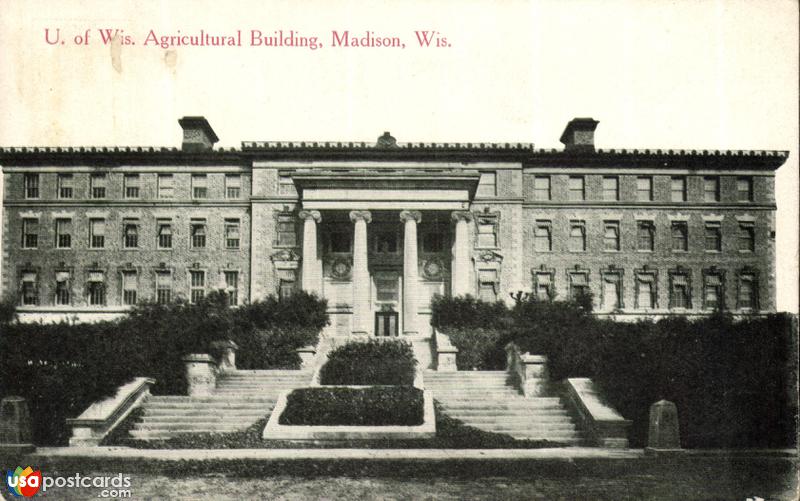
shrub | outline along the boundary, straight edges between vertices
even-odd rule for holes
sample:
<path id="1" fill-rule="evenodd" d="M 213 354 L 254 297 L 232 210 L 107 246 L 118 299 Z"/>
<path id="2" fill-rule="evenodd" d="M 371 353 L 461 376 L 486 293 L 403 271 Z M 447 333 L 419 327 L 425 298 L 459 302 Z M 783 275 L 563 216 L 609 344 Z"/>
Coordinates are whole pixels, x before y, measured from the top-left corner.
<path id="1" fill-rule="evenodd" d="M 320 371 L 320 380 L 322 385 L 413 385 L 415 374 L 416 360 L 411 345 L 405 341 L 381 341 L 373 339 L 365 342 L 356 341 L 348 343 L 330 352 L 327 361 Z"/>
<path id="2" fill-rule="evenodd" d="M 270 328 L 260 328 L 234 334 L 231 339 L 238 344 L 239 349 L 237 353 L 237 368 L 242 369 L 296 369 L 300 367 L 300 358 L 295 349 L 308 345 L 316 345 L 319 337 L 319 331 L 309 327 L 277 326 Z"/>
<path id="3" fill-rule="evenodd" d="M 382 387 L 374 386 L 363 388 L 348 388 L 344 387 L 328 388 L 319 387 L 298 389 L 289 394 L 286 407 L 279 419 L 279 424 L 290 425 L 318 425 L 389 426 L 394 425 L 411 426 L 423 424 L 424 415 L 423 391 L 409 386 Z"/>
<path id="4" fill-rule="evenodd" d="M 431 326 L 441 330 L 459 328 L 472 328 L 501 329 L 509 326 L 509 311 L 506 305 L 500 301 L 491 303 L 478 300 L 470 295 L 450 297 L 436 294 L 433 298 L 431 304 Z"/>
<path id="5" fill-rule="evenodd" d="M 456 365 L 459 370 L 503 370 L 506 365 L 506 356 L 501 341 L 507 334 L 497 329 L 488 329 L 479 327 L 473 328 L 460 327 L 446 330 L 448 336 L 454 346 L 459 350 L 456 356 Z"/>

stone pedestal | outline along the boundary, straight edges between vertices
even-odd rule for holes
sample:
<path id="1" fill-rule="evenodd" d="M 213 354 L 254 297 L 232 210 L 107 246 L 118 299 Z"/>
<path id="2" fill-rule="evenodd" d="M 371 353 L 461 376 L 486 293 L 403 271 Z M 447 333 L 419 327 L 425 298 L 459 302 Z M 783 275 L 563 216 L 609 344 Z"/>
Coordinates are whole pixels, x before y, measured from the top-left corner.
<path id="1" fill-rule="evenodd" d="M 662 400 L 655 403 L 650 407 L 649 421 L 648 446 L 645 452 L 652 453 L 676 452 L 681 451 L 678 415 L 676 405 L 670 401 Z"/>
<path id="2" fill-rule="evenodd" d="M 301 369 L 305 369 L 310 368 L 313 364 L 314 359 L 316 355 L 316 348 L 313 346 L 305 346 L 295 350 L 300 358 L 301 362 Z"/>
<path id="3" fill-rule="evenodd" d="M 16 396 L 10 396 L 2 399 L 0 403 L 0 453 L 21 454 L 36 451 L 32 443 L 31 422 L 30 415 L 27 403 L 24 398 Z"/>
<path id="4" fill-rule="evenodd" d="M 217 364 L 211 356 L 206 354 L 189 354 L 182 359 L 185 365 L 187 384 L 187 394 L 190 396 L 208 396 L 212 394 L 216 387 Z"/>
<path id="5" fill-rule="evenodd" d="M 212 343 L 212 347 L 219 353 L 218 371 L 222 373 L 232 372 L 236 370 L 236 353 L 238 349 L 238 345 L 234 342 L 230 340 L 218 341 Z"/>

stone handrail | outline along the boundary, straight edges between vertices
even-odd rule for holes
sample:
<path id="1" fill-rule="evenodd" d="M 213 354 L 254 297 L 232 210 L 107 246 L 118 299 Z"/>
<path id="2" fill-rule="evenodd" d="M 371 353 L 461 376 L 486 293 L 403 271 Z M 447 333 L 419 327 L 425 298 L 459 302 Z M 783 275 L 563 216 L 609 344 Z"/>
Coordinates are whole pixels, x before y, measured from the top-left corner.
<path id="1" fill-rule="evenodd" d="M 448 336 L 434 329 L 432 339 L 434 343 L 434 347 L 436 352 L 436 370 L 443 372 L 452 372 L 457 371 L 456 358 L 457 354 L 459 351 L 456 347 L 452 345 Z"/>
<path id="2" fill-rule="evenodd" d="M 155 383 L 155 379 L 139 377 L 126 384 L 119 387 L 115 395 L 92 404 L 77 418 L 67 419 L 67 423 L 72 429 L 72 435 L 69 441 L 69 446 L 96 446 L 139 405 L 150 393 L 150 387 Z"/>
<path id="3" fill-rule="evenodd" d="M 585 430 L 587 439 L 593 446 L 616 448 L 628 448 L 628 430 L 632 421 L 623 418 L 618 412 L 604 401 L 592 380 L 588 378 L 569 378 L 564 381 L 564 402 L 572 414 L 579 422 L 580 429 Z"/>
<path id="4" fill-rule="evenodd" d="M 547 385 L 549 381 L 549 375 L 547 367 L 547 357 L 542 355 L 532 355 L 529 353 L 521 353 L 520 348 L 513 342 L 506 345 L 507 363 L 507 370 L 516 377 L 521 391 L 527 397 L 545 396 L 547 392 Z"/>

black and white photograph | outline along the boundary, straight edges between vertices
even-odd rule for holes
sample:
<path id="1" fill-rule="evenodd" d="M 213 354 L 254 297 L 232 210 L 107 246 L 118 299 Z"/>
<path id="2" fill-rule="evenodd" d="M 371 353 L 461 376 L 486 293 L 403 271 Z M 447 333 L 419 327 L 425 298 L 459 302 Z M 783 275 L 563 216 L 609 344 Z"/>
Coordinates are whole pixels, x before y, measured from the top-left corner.
<path id="1" fill-rule="evenodd" d="M 796 0 L 474 0 L 394 1 L 0 0 L 0 498 L 183 500 L 798 500 L 798 192 L 800 9 Z"/>

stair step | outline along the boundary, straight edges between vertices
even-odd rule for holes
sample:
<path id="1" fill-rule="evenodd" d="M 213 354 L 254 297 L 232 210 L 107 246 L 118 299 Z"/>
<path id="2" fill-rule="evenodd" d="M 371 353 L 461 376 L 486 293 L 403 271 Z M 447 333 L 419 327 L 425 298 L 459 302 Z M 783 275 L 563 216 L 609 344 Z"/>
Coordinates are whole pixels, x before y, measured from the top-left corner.
<path id="1" fill-rule="evenodd" d="M 171 417 L 185 419 L 200 418 L 206 416 L 212 417 L 221 416 L 232 419 L 247 418 L 254 416 L 261 416 L 271 411 L 272 407 L 262 407 L 258 408 L 237 410 L 227 410 L 221 411 L 217 409 L 146 409 L 142 415 L 144 419 L 164 417 Z"/>
<path id="2" fill-rule="evenodd" d="M 199 397 L 177 396 L 165 396 L 149 397 L 146 403 L 218 403 L 222 404 L 243 402 L 248 403 L 273 402 L 277 399 L 277 395 L 269 396 L 247 396 L 240 399 L 234 394 L 228 395 L 219 395 Z"/>
<path id="3" fill-rule="evenodd" d="M 565 423 L 572 424 L 572 422 L 568 417 L 561 415 L 509 415 L 491 415 L 483 414 L 483 415 L 452 413 L 448 413 L 448 416 L 465 422 L 478 423 L 485 423 L 490 424 L 494 423 L 529 424 L 533 425 L 537 423 Z"/>
<path id="4" fill-rule="evenodd" d="M 569 415 L 565 410 L 557 408 L 543 408 L 523 409 L 503 410 L 489 409 L 477 407 L 473 408 L 449 408 L 445 406 L 447 414 L 454 417 L 458 416 L 479 418 L 510 417 L 523 417 L 532 419 L 545 418 L 556 418 L 569 419 Z"/>
<path id="5" fill-rule="evenodd" d="M 159 422 L 155 423 L 139 422 L 135 423 L 133 430 L 148 430 L 153 431 L 157 430 L 181 432 L 223 431 L 236 431 L 245 429 L 254 423 L 256 420 L 249 422 L 235 422 L 231 423 L 221 422 L 187 422 L 163 423 Z"/>

